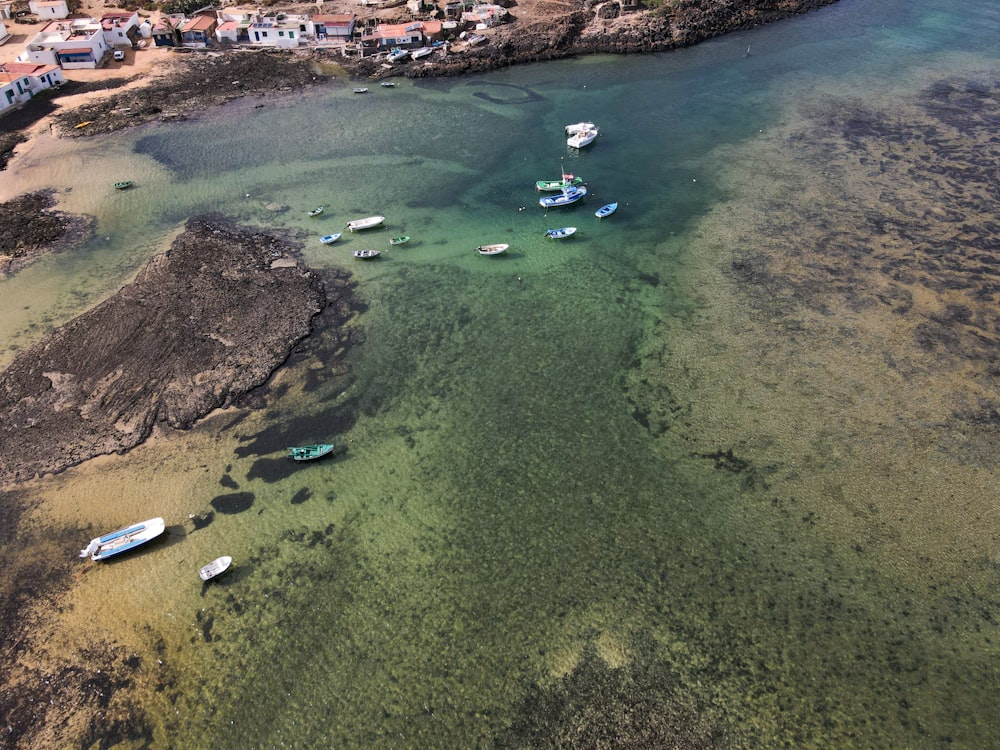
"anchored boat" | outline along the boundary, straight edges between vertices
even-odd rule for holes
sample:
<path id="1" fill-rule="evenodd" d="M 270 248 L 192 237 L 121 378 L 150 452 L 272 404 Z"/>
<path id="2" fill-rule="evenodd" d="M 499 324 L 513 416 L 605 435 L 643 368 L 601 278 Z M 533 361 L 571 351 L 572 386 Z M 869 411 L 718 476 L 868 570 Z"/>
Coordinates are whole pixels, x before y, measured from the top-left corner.
<path id="1" fill-rule="evenodd" d="M 305 446 L 287 448 L 287 457 L 291 458 L 296 461 L 306 461 L 321 458 L 333 452 L 335 446 L 332 444 L 316 444 Z"/>
<path id="2" fill-rule="evenodd" d="M 199 576 L 203 581 L 207 582 L 221 575 L 227 571 L 231 565 L 232 561 L 232 556 L 223 556 L 216 559 L 199 569 Z"/>
<path id="3" fill-rule="evenodd" d="M 157 537 L 165 531 L 165 524 L 163 518 L 154 518 L 93 539 L 85 549 L 81 550 L 80 557 L 86 558 L 90 556 L 93 561 L 99 561 L 135 548 Z"/>
<path id="4" fill-rule="evenodd" d="M 380 215 L 376 215 L 348 222 L 347 229 L 352 232 L 368 229 L 381 225 L 384 221 L 385 217 Z"/>

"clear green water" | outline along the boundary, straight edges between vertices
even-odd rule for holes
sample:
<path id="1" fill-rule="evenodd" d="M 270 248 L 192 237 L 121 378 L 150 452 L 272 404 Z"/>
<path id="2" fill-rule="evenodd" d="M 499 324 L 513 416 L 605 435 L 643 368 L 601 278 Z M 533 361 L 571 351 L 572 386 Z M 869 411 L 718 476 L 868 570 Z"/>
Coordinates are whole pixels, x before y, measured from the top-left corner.
<path id="1" fill-rule="evenodd" d="M 349 353 L 350 377 L 335 377 L 328 360 L 305 358 L 277 377 L 263 410 L 241 419 L 227 413 L 97 470 L 40 483 L 39 496 L 61 497 L 81 519 L 102 503 L 108 528 L 135 517 L 206 509 L 214 496 L 250 491 L 254 504 L 137 561 L 88 573 L 86 586 L 111 588 L 112 606 L 143 612 L 115 635 L 142 654 L 151 670 L 132 696 L 159 747 L 528 747 L 617 746 L 641 738 L 737 747 L 987 747 L 998 743 L 995 466 L 942 459 L 911 479 L 908 425 L 882 432 L 869 448 L 887 463 L 866 464 L 857 426 L 880 410 L 857 401 L 835 419 L 815 420 L 831 389 L 878 380 L 877 358 L 849 361 L 846 381 L 808 331 L 779 336 L 736 297 L 729 272 L 734 249 L 780 255 L 768 222 L 793 236 L 795 218 L 816 211 L 814 188 L 835 165 L 795 159 L 845 100 L 859 107 L 909 101 L 934 80 L 995 71 L 1000 4 L 844 2 L 821 12 L 670 55 L 621 59 L 601 57 L 521 68 L 463 80 L 410 82 L 357 97 L 342 80 L 320 95 L 239 104 L 190 122 L 90 144 L 42 142 L 34 159 L 0 182 L 2 193 L 59 184 L 63 207 L 97 215 L 100 236 L 83 251 L 49 258 L 2 284 L 4 357 L 117 288 L 193 214 L 209 210 L 302 236 L 310 264 L 351 266 L 369 308 L 357 319 L 366 341 Z M 584 206 L 544 214 L 532 186 L 564 167 L 586 178 L 593 193 Z M 339 459 L 290 471 L 279 459 L 283 446 L 323 439 L 349 446 Z M 234 555 L 237 570 L 220 585 L 199 593 L 180 572 L 222 553 Z M 968 483 L 955 491 L 980 518 L 974 534 L 955 550 L 966 511 L 938 493 L 938 471 Z M 579 155 L 565 150 L 561 126 L 585 118 L 601 125 L 602 137 Z M 322 247 L 317 237 L 374 212 L 387 215 L 386 227 Z M 364 246 L 388 250 L 377 264 L 352 264 L 348 252 Z M 796 378 L 769 380 L 757 368 L 770 355 Z M 508 256 L 484 259 L 472 250 L 492 241 L 511 243 Z M 598 223 L 592 210 L 614 199 L 622 204 L 616 216 Z M 546 227 L 579 226 L 571 240 L 547 241 Z M 113 500 L 146 481 L 161 491 L 129 495 L 124 512 Z M 134 177 L 138 188 L 119 194 L 93 188 Z M 156 593 L 116 590 L 134 574 Z M 415 240 L 389 251 L 388 238 L 405 232 Z M 846 180 L 870 167 L 847 163 Z M 821 221 L 840 222 L 835 204 Z M 161 697 L 145 693 L 160 679 Z"/>

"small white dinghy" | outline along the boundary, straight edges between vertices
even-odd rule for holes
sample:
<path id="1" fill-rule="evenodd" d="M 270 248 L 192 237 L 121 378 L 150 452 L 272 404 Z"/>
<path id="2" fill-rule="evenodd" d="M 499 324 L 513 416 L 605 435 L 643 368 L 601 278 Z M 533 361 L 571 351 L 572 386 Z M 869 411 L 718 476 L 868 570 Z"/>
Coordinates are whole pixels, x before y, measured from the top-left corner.
<path id="1" fill-rule="evenodd" d="M 567 136 L 571 136 L 586 130 L 598 130 L 597 126 L 592 122 L 581 122 L 565 126 L 565 133 Z"/>
<path id="2" fill-rule="evenodd" d="M 569 237 L 576 233 L 577 229 L 576 227 L 565 227 L 563 228 L 546 230 L 546 237 L 554 239 L 561 239 Z"/>
<path id="3" fill-rule="evenodd" d="M 321 243 L 326 244 L 331 244 L 335 242 L 341 238 L 342 233 L 338 232 L 338 233 L 329 234 L 324 236 L 320 238 Z"/>
<path id="4" fill-rule="evenodd" d="M 216 559 L 199 569 L 199 576 L 203 581 L 207 582 L 225 573 L 230 567 L 232 563 L 232 557 L 228 556 L 223 556 Z"/>
<path id="5" fill-rule="evenodd" d="M 323 213 L 325 207 L 319 206 L 313 209 L 308 212 L 308 216 L 313 217 L 317 216 Z"/>
<path id="6" fill-rule="evenodd" d="M 381 225 L 385 221 L 385 217 L 381 215 L 377 215 L 351 221 L 347 225 L 347 229 L 352 232 L 368 229 Z"/>
<path id="7" fill-rule="evenodd" d="M 509 247 L 509 244 L 499 244 L 482 245 L 477 247 L 477 252 L 482 255 L 497 255 L 505 253 Z"/>

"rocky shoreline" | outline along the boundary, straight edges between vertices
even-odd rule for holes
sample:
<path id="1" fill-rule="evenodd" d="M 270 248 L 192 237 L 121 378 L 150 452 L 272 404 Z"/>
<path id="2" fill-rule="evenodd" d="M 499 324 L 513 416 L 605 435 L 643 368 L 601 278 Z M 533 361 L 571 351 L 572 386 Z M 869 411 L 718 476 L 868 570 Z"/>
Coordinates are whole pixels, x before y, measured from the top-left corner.
<path id="1" fill-rule="evenodd" d="M 310 334 L 312 319 L 330 303 L 350 296 L 353 286 L 346 273 L 330 272 L 324 280 L 292 257 L 297 248 L 266 233 L 237 227 L 218 216 L 193 218 L 167 253 L 154 257 L 132 282 L 106 301 L 73 320 L 18 355 L 0 377 L 0 441 L 6 447 L 0 456 L 0 486 L 59 471 L 99 455 L 126 451 L 145 440 L 157 424 L 183 430 L 216 408 L 228 406 L 262 383 L 286 360 L 296 343 Z"/>

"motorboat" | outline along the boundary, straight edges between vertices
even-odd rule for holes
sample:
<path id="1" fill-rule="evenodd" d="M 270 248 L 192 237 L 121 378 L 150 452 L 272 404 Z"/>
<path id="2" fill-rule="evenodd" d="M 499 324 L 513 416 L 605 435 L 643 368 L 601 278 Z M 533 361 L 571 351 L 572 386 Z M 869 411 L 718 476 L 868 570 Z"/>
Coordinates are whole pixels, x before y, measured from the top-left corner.
<path id="1" fill-rule="evenodd" d="M 135 548 L 161 535 L 165 529 L 165 524 L 163 518 L 155 518 L 126 527 L 114 532 L 92 539 L 86 548 L 80 551 L 80 557 L 86 558 L 90 556 L 93 561 L 100 561 Z"/>

